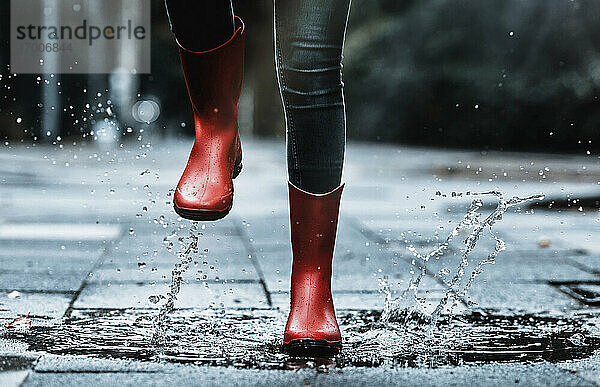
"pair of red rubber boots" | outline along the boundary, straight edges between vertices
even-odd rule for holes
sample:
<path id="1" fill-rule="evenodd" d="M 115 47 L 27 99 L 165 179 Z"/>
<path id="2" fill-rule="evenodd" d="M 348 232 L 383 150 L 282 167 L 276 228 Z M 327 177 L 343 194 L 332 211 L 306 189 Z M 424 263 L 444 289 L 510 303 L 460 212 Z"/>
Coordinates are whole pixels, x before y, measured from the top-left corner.
<path id="1" fill-rule="evenodd" d="M 232 180 L 240 173 L 242 166 L 242 154 L 240 138 L 238 132 L 237 107 L 242 85 L 244 56 L 244 23 L 236 16 L 236 31 L 228 41 L 212 50 L 201 52 L 190 51 L 180 46 L 180 56 L 189 95 L 194 113 L 196 138 L 186 168 L 177 186 L 174 197 L 174 209 L 181 217 L 192 220 L 217 220 L 227 215 L 232 207 L 234 190 Z M 343 185 L 326 194 L 311 194 L 289 183 L 289 196 L 293 260 L 291 282 L 291 308 L 284 334 L 284 348 L 293 353 L 324 354 L 336 353 L 341 347 L 341 334 L 336 320 L 331 291 L 332 260 L 336 236 L 339 207 Z"/>

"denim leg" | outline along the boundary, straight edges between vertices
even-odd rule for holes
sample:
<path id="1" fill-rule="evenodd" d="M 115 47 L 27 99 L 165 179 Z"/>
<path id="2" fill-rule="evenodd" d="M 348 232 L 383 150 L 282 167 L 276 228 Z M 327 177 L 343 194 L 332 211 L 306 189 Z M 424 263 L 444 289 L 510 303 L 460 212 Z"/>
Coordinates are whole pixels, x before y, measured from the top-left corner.
<path id="1" fill-rule="evenodd" d="M 179 43 L 186 49 L 196 51 L 204 51 L 212 49 L 227 41 L 232 36 L 235 31 L 235 26 L 233 8 L 231 0 L 165 0 L 165 4 L 167 9 L 171 30 L 176 37 Z"/>
<path id="2" fill-rule="evenodd" d="M 342 52 L 350 4 L 350 0 L 275 0 L 275 42 L 277 71 L 280 89 L 285 112 L 286 124 L 289 179 L 293 184 L 306 191 L 313 193 L 326 193 L 340 185 L 344 158 L 346 123 L 342 76 Z"/>

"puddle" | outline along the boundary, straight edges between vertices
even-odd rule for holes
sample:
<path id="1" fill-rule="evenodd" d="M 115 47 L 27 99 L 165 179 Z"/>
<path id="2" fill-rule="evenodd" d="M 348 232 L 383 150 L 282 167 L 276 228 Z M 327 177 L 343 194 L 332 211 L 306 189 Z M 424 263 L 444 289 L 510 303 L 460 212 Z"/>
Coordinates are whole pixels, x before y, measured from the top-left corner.
<path id="1" fill-rule="evenodd" d="M 383 311 L 339 311 L 338 316 L 345 340 L 343 351 L 332 359 L 307 359 L 291 358 L 281 350 L 281 338 L 287 314 L 276 309 L 237 310 L 207 309 L 176 309 L 175 305 L 184 275 L 199 252 L 199 241 L 203 234 L 193 222 L 187 236 L 178 236 L 176 231 L 164 240 L 169 251 L 175 250 L 179 259 L 172 271 L 171 285 L 167 295 L 153 295 L 148 299 L 161 310 L 74 310 L 72 315 L 59 324 L 12 329 L 0 328 L 0 339 L 6 339 L 27 345 L 30 351 L 60 355 L 78 355 L 93 358 L 107 358 L 245 368 L 272 369 L 367 367 L 391 366 L 406 367 L 434 367 L 505 362 L 531 363 L 545 361 L 556 362 L 590 357 L 600 346 L 600 336 L 595 324 L 600 315 L 587 314 L 570 317 L 554 317 L 542 314 L 503 314 L 493 310 L 472 309 L 466 314 L 454 314 L 455 307 L 464 300 L 474 280 L 505 248 L 504 242 L 491 230 L 508 209 L 530 201 L 543 200 L 543 195 L 506 198 L 499 192 L 452 193 L 452 197 L 469 197 L 473 199 L 463 218 L 434 251 L 422 255 L 414 244 L 408 246 L 416 270 L 406 289 L 395 299 L 390 285 L 384 282 L 382 290 L 387 296 Z M 417 292 L 426 272 L 427 262 L 444 261 L 451 265 L 453 255 L 458 261 L 453 270 L 445 268 L 433 276 L 445 285 L 444 294 L 433 311 L 426 313 Z M 493 248 L 475 258 L 471 256 L 480 238 L 489 235 L 493 243 Z M 496 198 L 497 204 L 487 216 L 482 215 L 483 195 Z"/>
<path id="2" fill-rule="evenodd" d="M 600 346 L 600 336 L 594 333 L 595 322 L 598 316 L 588 315 L 569 318 L 538 315 L 504 315 L 491 310 L 477 310 L 462 316 L 440 316 L 431 330 L 416 320 L 411 323 L 381 323 L 381 311 L 340 311 L 339 316 L 345 339 L 343 351 L 337 357 L 330 359 L 293 359 L 281 351 L 281 334 L 285 320 L 284 312 L 276 310 L 215 311 L 175 310 L 170 319 L 170 326 L 161 347 L 155 347 L 150 340 L 154 329 L 151 313 L 127 310 L 102 310 L 97 311 L 75 311 L 73 316 L 57 326 L 34 326 L 25 330 L 0 330 L 0 338 L 26 343 L 31 351 L 61 355 L 78 355 L 93 358 L 107 358 L 263 369 L 293 369 L 305 367 L 377 367 L 381 366 L 426 367 L 504 362 L 530 363 L 544 361 L 555 362 L 590 357 Z"/>

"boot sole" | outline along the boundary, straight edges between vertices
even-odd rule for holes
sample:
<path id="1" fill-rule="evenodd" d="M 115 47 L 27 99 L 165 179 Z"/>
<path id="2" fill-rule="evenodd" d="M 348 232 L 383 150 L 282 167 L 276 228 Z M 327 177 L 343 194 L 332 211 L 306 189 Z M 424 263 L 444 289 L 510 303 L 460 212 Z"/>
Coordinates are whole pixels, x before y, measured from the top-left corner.
<path id="1" fill-rule="evenodd" d="M 306 357 L 329 357 L 337 355 L 340 351 L 342 347 L 341 342 L 330 343 L 324 340 L 316 339 L 297 339 L 283 344 L 283 350 L 287 353 L 293 356 Z"/>
<path id="2" fill-rule="evenodd" d="M 194 221 L 212 221 L 219 220 L 223 218 L 228 215 L 231 210 L 233 203 L 226 210 L 220 211 L 212 211 L 198 210 L 184 209 L 177 207 L 174 203 L 174 209 L 177 214 L 183 218 Z M 236 161 L 232 175 L 232 179 L 237 178 L 241 172 L 243 167 L 241 156 Z"/>

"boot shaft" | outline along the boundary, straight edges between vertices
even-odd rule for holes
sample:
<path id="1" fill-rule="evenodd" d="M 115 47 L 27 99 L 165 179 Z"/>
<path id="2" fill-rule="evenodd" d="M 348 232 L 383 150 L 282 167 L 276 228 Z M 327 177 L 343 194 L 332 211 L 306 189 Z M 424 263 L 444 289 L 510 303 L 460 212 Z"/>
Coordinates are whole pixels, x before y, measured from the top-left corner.
<path id="1" fill-rule="evenodd" d="M 228 214 L 233 204 L 233 179 L 240 172 L 242 153 L 238 130 L 237 107 L 242 85 L 244 53 L 244 25 L 240 18 L 236 18 L 237 29 L 232 37 L 219 47 L 203 52 L 191 52 L 180 45 L 180 56 L 188 92 L 194 112 L 195 130 L 195 141 L 186 167 L 180 179 L 174 194 L 174 210 L 182 217 L 192 220 L 216 220 L 222 218 Z"/>
<path id="2" fill-rule="evenodd" d="M 329 193 L 323 194 L 312 194 L 302 190 L 289 183 L 290 220 L 291 228 L 291 238 L 293 254 L 293 272 L 296 277 L 303 277 L 307 274 L 323 277 L 328 288 L 330 282 L 332 261 L 336 237 L 341 196 L 344 186 L 342 185 Z M 292 282 L 295 279 L 293 275 Z"/>
<path id="3" fill-rule="evenodd" d="M 332 260 L 336 236 L 340 202 L 343 185 L 328 194 L 316 195 L 304 191 L 289 183 L 291 236 L 293 255 L 290 300 L 290 312 L 284 334 L 284 344 L 300 340 L 313 340 L 339 345 L 341 337 L 335 314 L 331 291 Z"/>
<path id="4" fill-rule="evenodd" d="M 180 45 L 180 57 L 188 92 L 197 121 L 207 120 L 213 122 L 230 122 L 237 119 L 237 104 L 241 93 L 244 65 L 245 26 L 240 18 L 236 16 L 236 30 L 233 36 L 222 45 L 211 50 L 200 52 L 194 52 L 186 49 Z"/>

